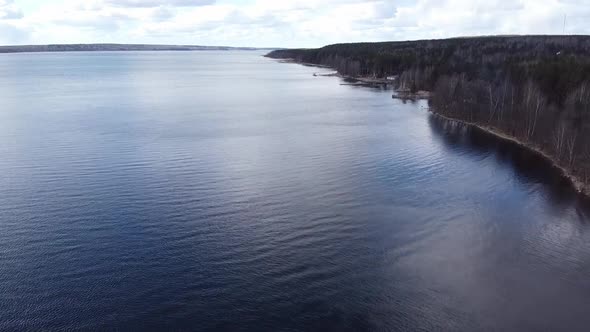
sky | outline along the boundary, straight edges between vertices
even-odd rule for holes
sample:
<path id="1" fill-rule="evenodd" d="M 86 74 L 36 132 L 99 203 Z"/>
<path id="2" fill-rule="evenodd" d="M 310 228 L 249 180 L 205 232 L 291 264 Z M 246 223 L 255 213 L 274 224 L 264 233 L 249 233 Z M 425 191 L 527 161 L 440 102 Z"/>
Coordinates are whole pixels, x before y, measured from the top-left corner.
<path id="1" fill-rule="evenodd" d="M 278 47 L 315 47 L 342 42 L 379 41 L 428 39 L 480 35 L 553 34 L 590 34 L 590 0 L 319 0 L 0 0 L 0 45 L 75 43 L 138 43 Z"/>

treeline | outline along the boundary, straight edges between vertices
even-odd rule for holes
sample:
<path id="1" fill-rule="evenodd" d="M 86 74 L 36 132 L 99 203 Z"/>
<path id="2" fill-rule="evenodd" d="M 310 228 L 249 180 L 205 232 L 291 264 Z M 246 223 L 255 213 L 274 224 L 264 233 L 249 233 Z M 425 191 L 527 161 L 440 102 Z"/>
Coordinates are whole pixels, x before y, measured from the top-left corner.
<path id="1" fill-rule="evenodd" d="M 279 50 L 271 52 L 268 56 L 333 67 L 344 75 L 382 78 L 394 75 L 396 88 L 413 92 L 424 90 L 433 92 L 430 102 L 433 111 L 446 116 L 488 127 L 496 131 L 510 136 L 545 153 L 559 166 L 565 169 L 582 184 L 589 188 L 590 180 L 590 36 L 510 36 L 506 37 L 485 37 L 399 42 L 338 44 L 315 49 Z"/>

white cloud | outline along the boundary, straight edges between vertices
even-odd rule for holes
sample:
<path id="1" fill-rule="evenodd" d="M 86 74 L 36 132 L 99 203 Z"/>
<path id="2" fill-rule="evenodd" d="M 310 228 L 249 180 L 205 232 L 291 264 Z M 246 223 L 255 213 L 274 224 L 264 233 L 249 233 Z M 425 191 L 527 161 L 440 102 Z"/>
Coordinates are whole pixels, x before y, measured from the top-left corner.
<path id="1" fill-rule="evenodd" d="M 28 40 L 29 36 L 28 31 L 17 26 L 9 24 L 4 23 L 0 21 L 0 43 L 9 44 L 14 44 L 19 43 L 23 40 Z"/>
<path id="2" fill-rule="evenodd" d="M 86 42 L 152 43 L 305 47 L 310 47 L 339 42 L 356 41 L 399 40 L 477 35 L 508 34 L 556 34 L 563 32 L 563 17 L 567 15 L 566 33 L 590 34 L 590 0 L 359 0 L 108 0 L 76 0 L 44 1 L 32 11 L 23 13 L 13 0 L 0 0 L 0 20 L 4 26 L 0 36 L 0 43 L 69 43 Z M 11 30 L 10 38 L 3 35 L 9 25 Z"/>
<path id="3" fill-rule="evenodd" d="M 210 5 L 215 3 L 215 0 L 170 0 L 166 1 L 158 0 L 106 0 L 104 4 L 119 7 L 128 7 L 149 8 L 165 6 L 169 6 L 188 7 Z"/>
<path id="4" fill-rule="evenodd" d="M 13 0 L 0 0 L 0 20 L 17 19 L 19 19 L 23 17 L 22 11 L 20 9 L 14 2 Z"/>

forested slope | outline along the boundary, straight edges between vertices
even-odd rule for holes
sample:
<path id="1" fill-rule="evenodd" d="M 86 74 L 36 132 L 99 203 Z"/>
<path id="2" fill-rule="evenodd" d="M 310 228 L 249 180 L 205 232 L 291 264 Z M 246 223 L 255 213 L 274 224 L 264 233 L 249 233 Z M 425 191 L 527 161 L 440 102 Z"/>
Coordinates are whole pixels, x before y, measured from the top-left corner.
<path id="1" fill-rule="evenodd" d="M 508 135 L 544 153 L 578 182 L 578 188 L 590 186 L 590 36 L 507 36 L 503 37 L 484 37 L 398 42 L 337 44 L 315 49 L 276 50 L 267 55 L 273 58 L 289 58 L 296 61 L 331 66 L 344 75 L 380 77 L 397 76 L 395 88 L 413 91 L 424 90 L 433 92 L 430 102 L 432 111 L 450 117 L 488 127 L 500 133 Z"/>

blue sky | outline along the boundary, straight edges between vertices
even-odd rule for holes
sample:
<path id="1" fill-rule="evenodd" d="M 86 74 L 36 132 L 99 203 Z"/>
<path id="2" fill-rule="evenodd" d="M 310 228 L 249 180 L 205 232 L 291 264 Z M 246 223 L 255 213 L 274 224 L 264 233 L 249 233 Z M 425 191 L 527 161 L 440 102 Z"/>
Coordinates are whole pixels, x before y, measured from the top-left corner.
<path id="1" fill-rule="evenodd" d="M 590 0 L 354 0 L 96 0 L 0 0 L 0 44 L 93 43 L 98 42 L 186 44 L 273 47 L 314 47 L 337 42 L 399 40 L 499 34 L 562 34 L 564 17 L 567 15 L 566 34 L 590 34 Z"/>

